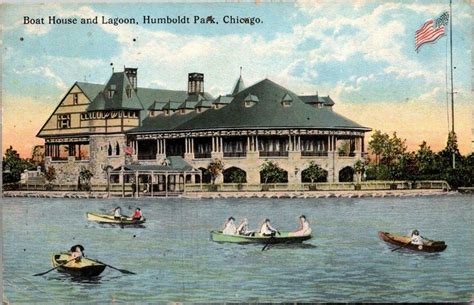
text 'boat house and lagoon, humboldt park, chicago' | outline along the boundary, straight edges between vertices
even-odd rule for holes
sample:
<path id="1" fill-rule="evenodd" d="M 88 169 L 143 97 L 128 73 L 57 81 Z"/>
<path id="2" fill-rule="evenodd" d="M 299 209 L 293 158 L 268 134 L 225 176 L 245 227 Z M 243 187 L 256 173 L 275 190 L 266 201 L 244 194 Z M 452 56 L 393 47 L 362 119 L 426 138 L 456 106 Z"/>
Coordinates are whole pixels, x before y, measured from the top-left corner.
<path id="1" fill-rule="evenodd" d="M 275 162 L 284 172 L 284 181 L 290 184 L 306 183 L 302 174 L 311 163 L 319 165 L 326 173 L 326 182 L 338 182 L 352 179 L 354 163 L 364 156 L 364 136 L 370 129 L 332 111 L 334 102 L 329 96 L 299 95 L 268 79 L 262 80 L 246 88 L 241 75 L 231 91 L 215 97 L 204 91 L 204 73 L 188 73 L 187 90 L 181 91 L 137 87 L 138 68 L 124 68 L 123 72 L 113 72 L 106 85 L 82 82 L 74 83 L 36 136 L 45 139 L 45 168 L 54 167 L 58 181 L 64 184 L 77 184 L 80 171 L 85 168 L 91 171 L 93 175 L 91 182 L 98 184 L 115 183 L 120 184 L 131 183 L 138 178 L 139 183 L 147 183 L 158 189 L 182 190 L 184 184 L 210 182 L 207 167 L 212 160 L 219 159 L 224 163 L 223 173 L 217 177 L 216 183 L 228 183 L 235 172 L 240 173 L 241 183 L 258 184 L 262 182 L 261 165 L 269 161 Z"/>

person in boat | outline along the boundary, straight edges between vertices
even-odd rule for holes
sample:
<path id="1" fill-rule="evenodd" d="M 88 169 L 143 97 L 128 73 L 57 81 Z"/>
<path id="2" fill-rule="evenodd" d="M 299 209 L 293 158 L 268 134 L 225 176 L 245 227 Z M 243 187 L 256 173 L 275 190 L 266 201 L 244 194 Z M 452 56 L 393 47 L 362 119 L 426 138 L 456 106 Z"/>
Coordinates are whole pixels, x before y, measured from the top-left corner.
<path id="1" fill-rule="evenodd" d="M 84 251 L 84 247 L 81 245 L 75 245 L 70 248 L 69 257 L 69 262 L 66 264 L 69 266 L 74 266 L 80 263 L 83 256 L 84 256 L 83 251 Z"/>
<path id="2" fill-rule="evenodd" d="M 277 230 L 271 226 L 270 221 L 268 218 L 264 220 L 260 229 L 260 235 L 263 236 L 275 236 L 276 233 L 279 233 L 278 230 Z"/>
<path id="3" fill-rule="evenodd" d="M 254 236 L 256 232 L 249 230 L 248 226 L 248 222 L 247 218 L 243 218 L 245 219 L 242 219 L 236 231 L 238 235 L 250 236 Z"/>
<path id="4" fill-rule="evenodd" d="M 425 243 L 425 242 L 422 236 L 421 237 L 418 230 L 413 230 L 411 234 L 411 238 L 410 243 L 414 245 L 419 245 L 417 246 L 422 247 Z"/>
<path id="5" fill-rule="evenodd" d="M 123 216 L 122 215 L 121 211 L 121 207 L 116 207 L 114 210 L 114 219 L 119 220 L 121 220 Z"/>
<path id="6" fill-rule="evenodd" d="M 137 221 L 141 220 L 143 216 L 140 208 L 136 208 L 136 209 L 132 217 L 132 220 Z"/>
<path id="7" fill-rule="evenodd" d="M 234 235 L 237 233 L 237 229 L 234 222 L 235 220 L 235 218 L 231 217 L 229 217 L 224 224 L 223 233 L 224 234 L 230 235 Z"/>
<path id="8" fill-rule="evenodd" d="M 289 236 L 305 236 L 310 235 L 312 231 L 307 220 L 305 215 L 301 215 L 299 218 L 299 228 L 295 231 L 289 233 Z"/>

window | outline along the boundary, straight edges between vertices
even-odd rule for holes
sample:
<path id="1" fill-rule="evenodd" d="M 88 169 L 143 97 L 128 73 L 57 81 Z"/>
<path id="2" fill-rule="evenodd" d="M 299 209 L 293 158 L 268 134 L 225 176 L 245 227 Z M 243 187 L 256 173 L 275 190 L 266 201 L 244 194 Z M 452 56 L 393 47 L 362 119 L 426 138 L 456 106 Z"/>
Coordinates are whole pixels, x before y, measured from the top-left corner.
<path id="1" fill-rule="evenodd" d="M 78 104 L 78 95 L 79 94 L 75 93 L 73 95 L 73 104 L 76 105 Z"/>
<path id="2" fill-rule="evenodd" d="M 70 123 L 71 121 L 70 114 L 61 114 L 63 115 L 58 115 L 57 127 L 62 129 L 65 128 L 70 128 Z"/>
<path id="3" fill-rule="evenodd" d="M 114 94 L 114 90 L 109 89 L 108 92 L 108 98 L 111 99 L 112 99 Z"/>
<path id="4" fill-rule="evenodd" d="M 291 105 L 291 101 L 283 101 L 282 103 L 284 107 L 290 107 Z"/>
<path id="5" fill-rule="evenodd" d="M 126 89 L 126 92 L 127 98 L 131 98 L 132 92 L 132 90 L 130 86 L 129 85 Z"/>
<path id="6" fill-rule="evenodd" d="M 108 149 L 108 156 L 112 156 L 113 151 L 112 148 L 111 144 L 109 142 Z"/>
<path id="7" fill-rule="evenodd" d="M 115 151 L 116 149 L 115 153 L 117 156 L 120 155 L 120 147 L 118 142 L 116 142 L 116 147 Z"/>

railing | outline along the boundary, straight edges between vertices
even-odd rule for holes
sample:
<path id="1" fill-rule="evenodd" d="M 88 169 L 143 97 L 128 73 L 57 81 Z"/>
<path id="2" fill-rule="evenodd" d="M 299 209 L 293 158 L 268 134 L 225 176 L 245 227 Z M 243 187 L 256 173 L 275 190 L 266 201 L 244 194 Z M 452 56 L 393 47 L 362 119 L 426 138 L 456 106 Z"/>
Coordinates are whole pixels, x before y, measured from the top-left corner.
<path id="1" fill-rule="evenodd" d="M 223 155 L 225 157 L 246 157 L 246 152 L 224 152 Z"/>
<path id="2" fill-rule="evenodd" d="M 138 160 L 152 160 L 156 159 L 156 155 L 138 155 Z"/>
<path id="3" fill-rule="evenodd" d="M 302 151 L 301 154 L 303 156 L 328 156 L 328 152 L 326 151 Z"/>
<path id="4" fill-rule="evenodd" d="M 259 154 L 260 157 L 288 157 L 288 151 L 260 151 Z"/>
<path id="5" fill-rule="evenodd" d="M 215 187 L 217 191 L 224 192 L 232 192 L 245 191 L 249 192 L 268 191 L 335 191 L 354 190 L 360 186 L 360 190 L 398 190 L 421 189 L 449 190 L 451 189 L 448 183 L 442 180 L 435 180 L 431 181 L 419 181 L 415 182 L 407 181 L 365 181 L 358 183 L 350 182 L 328 183 L 295 183 L 297 184 L 283 183 L 255 184 L 245 183 L 240 184 L 234 183 L 215 184 L 213 187 L 212 184 L 184 184 L 184 192 L 195 192 L 208 191 Z M 77 184 L 63 184 L 59 182 L 50 184 L 40 183 L 18 184 L 20 183 L 3 184 L 4 190 L 12 190 L 14 189 L 28 191 L 79 191 Z M 122 192 L 122 184 L 118 183 L 109 183 L 110 191 L 115 193 Z M 107 191 L 107 184 L 91 184 L 91 191 Z M 131 183 L 124 183 L 124 189 L 127 194 L 133 192 Z M 176 184 L 176 188 L 173 192 L 179 192 L 183 185 Z M 158 187 L 155 191 L 157 194 L 166 191 Z M 142 193 L 146 184 L 140 183 L 140 189 Z"/>
<path id="6" fill-rule="evenodd" d="M 354 152 L 347 153 L 343 152 L 339 152 L 338 155 L 341 157 L 355 157 L 356 153 Z"/>
<path id="7" fill-rule="evenodd" d="M 206 159 L 211 158 L 211 152 L 204 152 L 202 153 L 194 153 L 194 158 L 197 159 Z"/>
<path id="8" fill-rule="evenodd" d="M 220 192 L 227 192 L 231 191 L 235 192 L 240 191 L 254 192 L 259 191 L 345 191 L 354 190 L 360 186 L 360 190 L 397 190 L 420 189 L 450 190 L 449 184 L 445 181 L 421 181 L 417 182 L 403 181 L 364 181 L 358 184 L 353 182 L 325 183 L 299 183 L 295 184 L 283 183 L 255 184 L 243 183 L 244 184 L 231 183 L 217 184 L 213 186 L 209 184 L 185 184 L 185 192 L 192 192 L 209 191 L 213 188 Z"/>

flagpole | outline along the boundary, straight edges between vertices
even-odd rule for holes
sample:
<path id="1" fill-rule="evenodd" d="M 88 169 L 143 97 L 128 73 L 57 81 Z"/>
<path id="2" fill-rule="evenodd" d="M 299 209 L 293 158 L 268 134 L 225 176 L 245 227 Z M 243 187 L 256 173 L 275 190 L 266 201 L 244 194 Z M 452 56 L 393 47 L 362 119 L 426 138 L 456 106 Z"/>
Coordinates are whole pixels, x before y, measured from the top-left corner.
<path id="1" fill-rule="evenodd" d="M 454 100 L 453 79 L 453 58 L 452 37 L 452 18 L 453 20 L 452 11 L 452 0 L 450 0 L 450 14 L 449 18 L 450 26 L 450 60 L 451 88 L 451 109 L 452 119 L 451 117 L 452 125 L 452 131 L 453 137 L 455 132 L 454 125 Z M 454 170 L 455 167 L 455 152 L 453 151 L 452 162 L 452 166 Z"/>

